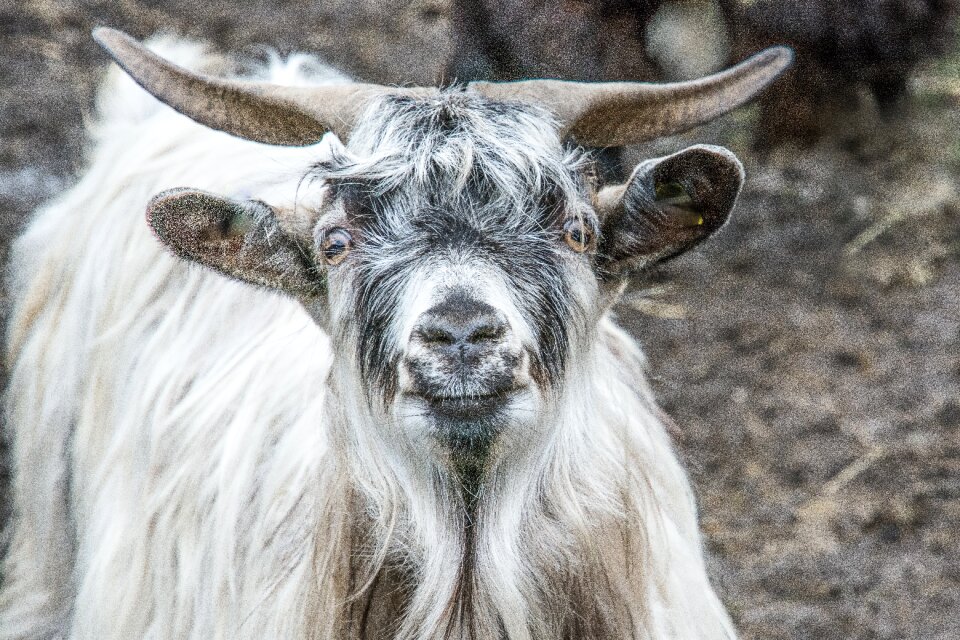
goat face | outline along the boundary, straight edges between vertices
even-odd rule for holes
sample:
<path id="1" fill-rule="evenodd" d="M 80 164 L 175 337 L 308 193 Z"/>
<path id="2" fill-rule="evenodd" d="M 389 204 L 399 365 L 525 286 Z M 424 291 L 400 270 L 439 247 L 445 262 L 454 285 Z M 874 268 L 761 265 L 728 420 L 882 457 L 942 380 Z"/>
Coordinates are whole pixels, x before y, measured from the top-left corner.
<path id="1" fill-rule="evenodd" d="M 627 184 L 595 192 L 582 154 L 562 146 L 553 118 L 533 106 L 497 103 L 453 89 L 429 100 L 394 96 L 377 101 L 359 123 L 347 147 L 335 147 L 332 157 L 308 169 L 295 205 L 234 202 L 191 191 L 170 191 L 154 199 L 148 214 L 159 237 L 182 254 L 248 281 L 277 288 L 296 296 L 333 338 L 338 356 L 334 384 L 360 389 L 372 421 L 417 442 L 439 442 L 460 451 L 487 446 L 508 428 L 514 442 L 547 423 L 576 363 L 587 360 L 599 321 L 631 271 L 684 250 L 723 225 L 743 179 L 739 163 L 728 151 L 702 146 L 640 165 Z"/>
<path id="2" fill-rule="evenodd" d="M 349 148 L 315 170 L 330 187 L 329 202 L 314 228 L 314 246 L 322 248 L 338 237 L 335 256 L 325 256 L 328 296 L 320 307 L 335 341 L 357 366 L 354 374 L 370 399 L 407 433 L 438 438 L 459 448 L 485 445 L 506 425 L 528 425 L 543 413 L 544 399 L 561 387 L 571 345 L 586 341 L 590 300 L 599 294 L 586 238 L 597 235 L 597 222 L 577 155 L 563 151 L 553 121 L 535 108 L 494 103 L 456 90 L 429 99 L 387 98 L 374 105 L 352 136 Z M 575 229 L 585 242 L 575 250 L 563 239 Z"/>
<path id="3" fill-rule="evenodd" d="M 262 142 L 301 145 L 329 129 L 348 142 L 305 171 L 294 203 L 230 200 L 186 188 L 162 193 L 151 202 L 147 215 L 159 238 L 182 256 L 247 281 L 296 296 L 332 337 L 338 352 L 334 383 L 360 389 L 351 408 L 376 419 L 363 421 L 404 435 L 409 442 L 441 442 L 459 449 L 488 444 L 509 429 L 514 434 L 546 424 L 578 364 L 588 362 L 598 321 L 624 285 L 627 274 L 691 247 L 724 224 L 743 180 L 741 165 L 727 150 L 700 146 L 639 165 L 627 183 L 596 191 L 585 173 L 583 157 L 569 141 L 600 146 L 630 143 L 689 127 L 741 104 L 787 66 L 790 52 L 772 49 L 723 74 L 688 85 L 590 85 L 549 81 L 446 89 L 391 89 L 361 85 L 295 90 L 196 77 L 157 58 L 120 33 L 100 31 L 98 37 L 147 89 L 199 122 Z"/>

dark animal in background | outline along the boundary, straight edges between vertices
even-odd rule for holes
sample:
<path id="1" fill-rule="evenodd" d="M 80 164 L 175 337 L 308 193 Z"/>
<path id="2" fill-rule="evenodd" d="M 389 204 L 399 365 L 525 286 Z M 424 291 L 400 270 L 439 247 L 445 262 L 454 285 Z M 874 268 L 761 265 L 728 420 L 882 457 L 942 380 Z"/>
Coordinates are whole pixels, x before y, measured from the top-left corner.
<path id="1" fill-rule="evenodd" d="M 475 80 L 505 81 L 536 77 L 589 81 L 620 81 L 653 79 L 661 75 L 658 67 L 648 55 L 644 35 L 646 26 L 661 6 L 663 0 L 600 0 L 596 2 L 572 2 L 568 0 L 527 1 L 505 0 L 453 0 L 451 17 L 455 47 L 447 69 L 448 79 L 463 82 Z"/>
<path id="2" fill-rule="evenodd" d="M 680 5 L 702 5 L 704 12 L 714 9 L 729 42 L 728 60 L 717 60 L 717 65 L 739 59 L 772 44 L 786 44 L 795 48 L 797 64 L 782 83 L 762 97 L 755 144 L 764 149 L 788 142 L 812 143 L 837 128 L 837 122 L 862 107 L 859 90 L 866 87 L 885 116 L 894 117 L 905 96 L 909 77 L 920 64 L 947 53 L 954 39 L 958 0 L 726 0 L 681 2 L 610 0 L 592 3 L 555 0 L 547 2 L 492 0 L 454 0 L 452 10 L 455 50 L 447 69 L 448 78 L 463 81 L 481 79 L 504 80 L 538 77 L 584 80 L 672 80 L 652 48 L 648 31 L 662 10 Z"/>
<path id="3" fill-rule="evenodd" d="M 917 67 L 948 52 L 954 41 L 958 0 L 758 0 L 751 2 L 740 0 L 716 0 L 731 33 L 733 56 L 773 43 L 792 45 L 796 53 L 797 64 L 774 89 L 763 96 L 756 134 L 757 147 L 769 147 L 787 141 L 811 143 L 831 132 L 837 121 L 857 110 L 861 102 L 858 90 L 865 87 L 884 116 L 893 118 L 906 97 L 908 80 Z"/>

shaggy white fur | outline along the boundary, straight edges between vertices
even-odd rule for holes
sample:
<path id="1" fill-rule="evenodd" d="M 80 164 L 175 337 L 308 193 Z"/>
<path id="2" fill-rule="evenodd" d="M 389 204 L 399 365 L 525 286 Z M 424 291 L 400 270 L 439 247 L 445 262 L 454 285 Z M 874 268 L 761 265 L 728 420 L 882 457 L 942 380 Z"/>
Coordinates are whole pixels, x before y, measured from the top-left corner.
<path id="1" fill-rule="evenodd" d="M 161 106 L 113 68 L 103 90 L 89 168 L 77 185 L 40 212 L 14 247 L 10 273 L 14 307 L 7 341 L 11 375 L 7 406 L 13 448 L 15 517 L 0 599 L 0 639 L 123 640 L 359 637 L 540 639 L 578 637 L 571 616 L 604 621 L 585 624 L 592 637 L 698 639 L 736 636 L 706 577 L 693 498 L 644 380 L 642 355 L 631 339 L 604 316 L 595 343 L 574 352 L 565 388 L 550 414 L 556 422 L 542 448 L 502 466 L 486 491 L 478 526 L 465 543 L 462 519 L 451 513 L 443 484 L 424 476 L 400 478 L 386 459 L 397 453 L 367 448 L 359 391 L 331 398 L 328 377 L 333 359 L 329 340 L 297 302 L 174 259 L 151 234 L 142 214 L 151 195 L 185 184 L 232 197 L 294 199 L 307 167 L 331 155 L 330 140 L 295 150 L 255 144 L 205 129 Z M 264 75 L 278 83 L 340 82 L 344 79 L 306 56 L 271 64 Z M 165 57 L 196 69 L 216 62 L 197 45 L 169 40 L 156 44 Z M 468 543 L 476 557 L 470 595 L 463 595 L 462 562 Z M 389 566 L 396 593 L 377 592 Z M 470 621 L 455 610 L 467 597 Z"/>

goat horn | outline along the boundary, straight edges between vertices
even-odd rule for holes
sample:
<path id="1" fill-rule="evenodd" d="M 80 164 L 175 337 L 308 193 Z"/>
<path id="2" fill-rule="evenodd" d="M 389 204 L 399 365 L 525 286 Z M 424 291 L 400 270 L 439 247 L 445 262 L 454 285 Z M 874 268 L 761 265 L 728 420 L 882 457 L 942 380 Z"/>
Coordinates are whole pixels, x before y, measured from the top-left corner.
<path id="1" fill-rule="evenodd" d="M 584 146 L 604 147 L 633 144 L 684 131 L 707 122 L 748 102 L 790 66 L 794 53 L 787 47 L 778 46 L 769 48 L 725 71 L 696 80 L 664 84 L 625 82 L 596 83 L 554 80 L 530 80 L 500 83 L 478 81 L 469 84 L 470 88 L 489 98 L 532 102 L 546 107 L 560 120 L 565 136 Z"/>
<path id="2" fill-rule="evenodd" d="M 302 146 L 316 142 L 329 130 L 346 140 L 361 110 L 371 98 L 385 93 L 402 94 L 427 93 L 432 90 L 408 88 L 392 88 L 369 84 L 355 84 L 315 87 L 290 87 L 264 83 L 220 79 L 192 72 L 175 65 L 157 55 L 123 32 L 101 26 L 93 31 L 93 37 L 133 79 L 151 94 L 180 113 L 206 126 L 251 140 L 275 145 Z"/>

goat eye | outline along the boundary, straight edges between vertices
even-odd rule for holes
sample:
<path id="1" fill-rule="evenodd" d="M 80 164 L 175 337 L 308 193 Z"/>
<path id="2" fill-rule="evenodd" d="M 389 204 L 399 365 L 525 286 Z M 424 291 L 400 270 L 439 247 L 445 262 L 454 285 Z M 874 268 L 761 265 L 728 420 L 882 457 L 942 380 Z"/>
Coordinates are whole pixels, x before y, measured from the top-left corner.
<path id="1" fill-rule="evenodd" d="M 564 240 L 575 252 L 582 253 L 591 248 L 594 236 L 593 232 L 582 220 L 576 219 L 570 219 L 564 225 Z"/>
<path id="2" fill-rule="evenodd" d="M 343 261 L 352 247 L 352 237 L 346 230 L 340 229 L 334 229 L 326 233 L 321 244 L 321 251 L 325 263 L 329 265 L 336 265 Z"/>

